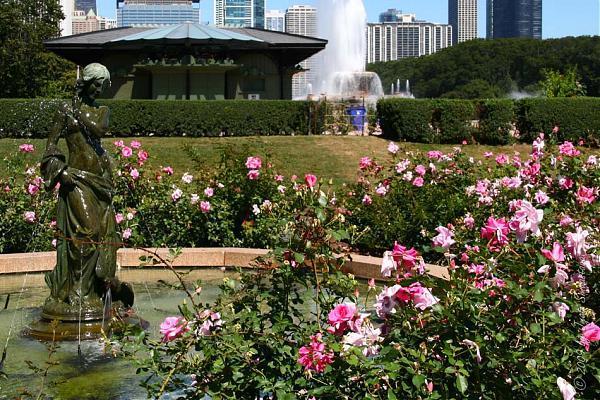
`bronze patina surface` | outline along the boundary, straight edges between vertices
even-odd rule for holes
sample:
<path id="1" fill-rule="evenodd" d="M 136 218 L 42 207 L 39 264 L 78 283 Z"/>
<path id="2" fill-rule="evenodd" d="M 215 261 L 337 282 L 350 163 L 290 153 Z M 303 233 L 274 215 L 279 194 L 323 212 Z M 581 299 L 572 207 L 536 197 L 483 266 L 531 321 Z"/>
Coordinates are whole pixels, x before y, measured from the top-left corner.
<path id="1" fill-rule="evenodd" d="M 70 322 L 80 321 L 102 321 L 104 310 L 103 300 L 110 287 L 113 301 L 120 301 L 126 306 L 133 305 L 133 294 L 129 285 L 120 282 L 115 278 L 116 266 L 116 255 L 119 239 L 117 232 L 112 200 L 114 189 L 112 175 L 112 160 L 101 144 L 101 139 L 108 130 L 109 112 L 107 107 L 97 106 L 96 97 L 111 84 L 108 70 L 102 64 L 94 63 L 84 67 L 82 78 L 76 82 L 76 95 L 71 103 L 66 102 L 61 104 L 56 114 L 41 164 L 41 170 L 46 190 L 58 190 L 58 202 L 56 218 L 58 235 L 57 240 L 57 259 L 55 268 L 46 274 L 46 282 L 52 293 L 43 305 L 42 319 Z M 65 139 L 68 150 L 68 159 L 57 146 L 60 137 Z"/>

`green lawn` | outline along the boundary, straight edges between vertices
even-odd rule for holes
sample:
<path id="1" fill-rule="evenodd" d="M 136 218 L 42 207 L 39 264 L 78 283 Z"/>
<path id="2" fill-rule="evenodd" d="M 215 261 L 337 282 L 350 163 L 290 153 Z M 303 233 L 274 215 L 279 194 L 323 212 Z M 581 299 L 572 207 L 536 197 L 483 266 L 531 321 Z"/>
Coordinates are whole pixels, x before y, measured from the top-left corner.
<path id="1" fill-rule="evenodd" d="M 224 150 L 228 148 L 244 156 L 255 155 L 268 156 L 278 171 L 287 176 L 294 174 L 301 176 L 305 173 L 313 173 L 320 177 L 333 179 L 336 185 L 354 180 L 359 158 L 365 156 L 379 158 L 386 157 L 388 141 L 375 137 L 335 136 L 283 136 L 279 137 L 200 138 L 137 138 L 150 155 L 148 162 L 153 167 L 171 165 L 179 175 L 187 171 L 192 172 L 201 168 L 217 165 Z M 17 151 L 20 143 L 33 143 L 37 152 L 26 155 L 32 164 L 40 158 L 45 144 L 45 140 L 34 140 L 0 139 L 0 160 Z M 488 146 L 469 145 L 462 148 L 465 153 L 476 158 L 482 158 L 485 151 L 502 152 L 512 155 L 516 151 L 526 154 L 531 148 L 527 145 L 520 145 L 496 147 Z M 401 145 L 407 150 L 422 151 L 437 149 L 450 152 L 454 146 L 406 143 Z M 185 147 L 192 148 L 202 161 L 202 166 L 198 165 L 188 157 Z M 6 175 L 6 161 L 0 163 L 0 179 Z M 112 148 L 112 139 L 105 139 L 105 147 Z M 125 139 L 127 143 L 132 139 Z"/>

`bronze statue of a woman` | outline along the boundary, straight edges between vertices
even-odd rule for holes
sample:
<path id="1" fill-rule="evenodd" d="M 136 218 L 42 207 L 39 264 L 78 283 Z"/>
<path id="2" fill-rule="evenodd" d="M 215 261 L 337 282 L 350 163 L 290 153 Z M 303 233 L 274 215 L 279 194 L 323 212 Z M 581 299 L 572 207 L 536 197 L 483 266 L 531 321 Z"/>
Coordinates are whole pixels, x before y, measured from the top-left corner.
<path id="1" fill-rule="evenodd" d="M 108 130 L 109 108 L 97 105 L 96 97 L 110 85 L 110 74 L 104 65 L 93 63 L 86 66 L 76 84 L 76 95 L 71 104 L 61 103 L 50 132 L 41 165 L 41 169 L 47 191 L 58 186 L 57 231 L 57 262 L 55 268 L 46 275 L 46 282 L 51 290 L 51 295 L 46 301 L 42 313 L 42 318 L 69 321 L 103 319 L 103 299 L 109 287 L 113 289 L 113 296 L 129 306 L 133 303 L 133 294 L 129 286 L 120 283 L 115 279 L 118 238 L 112 200 L 114 186 L 112 178 L 111 158 L 103 147 L 100 140 Z M 68 150 L 68 159 L 56 145 L 61 137 L 65 139 Z"/>

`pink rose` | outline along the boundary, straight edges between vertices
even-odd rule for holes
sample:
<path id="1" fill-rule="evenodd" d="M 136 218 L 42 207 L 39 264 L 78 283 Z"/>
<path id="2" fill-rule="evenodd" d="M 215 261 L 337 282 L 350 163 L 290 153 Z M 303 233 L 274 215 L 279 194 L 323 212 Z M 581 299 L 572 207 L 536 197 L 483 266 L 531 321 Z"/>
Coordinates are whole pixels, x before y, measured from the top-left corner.
<path id="1" fill-rule="evenodd" d="M 121 152 L 122 156 L 126 158 L 130 157 L 133 153 L 132 149 L 130 147 L 124 146 L 123 146 L 121 150 Z"/>
<path id="2" fill-rule="evenodd" d="M 126 228 L 123 232 L 122 234 L 122 238 L 125 240 L 127 240 L 131 237 L 132 233 L 131 229 L 130 228 Z"/>
<path id="3" fill-rule="evenodd" d="M 333 310 L 330 311 L 328 315 L 328 322 L 332 325 L 339 329 L 342 325 L 346 324 L 354 318 L 357 313 L 357 309 L 355 303 L 345 303 L 336 305 Z"/>
<path id="4" fill-rule="evenodd" d="M 588 204 L 592 204 L 596 198 L 596 194 L 597 190 L 596 188 L 588 188 L 582 185 L 583 186 L 580 186 L 576 193 L 576 198 L 578 202 L 578 203 L 582 205 L 586 203 Z"/>
<path id="5" fill-rule="evenodd" d="M 214 195 L 214 189 L 210 187 L 208 187 L 204 190 L 204 194 L 208 197 L 210 198 L 211 197 Z"/>
<path id="6" fill-rule="evenodd" d="M 120 224 L 122 221 L 123 223 L 124 217 L 122 213 L 117 213 L 115 216 L 115 220 L 117 224 Z"/>
<path id="7" fill-rule="evenodd" d="M 133 140 L 130 144 L 131 148 L 135 149 L 139 149 L 141 147 L 141 143 L 139 141 L 135 140 Z"/>
<path id="8" fill-rule="evenodd" d="M 148 153 L 144 150 L 139 150 L 138 153 L 138 161 L 141 163 L 145 162 L 148 158 Z"/>
<path id="9" fill-rule="evenodd" d="M 557 387 L 558 385 L 560 391 L 563 398 L 563 400 L 575 400 L 576 390 L 571 384 L 561 377 L 558 378 L 557 379 Z"/>
<path id="10" fill-rule="evenodd" d="M 191 329 L 187 325 L 187 321 L 180 317 L 167 317 L 160 325 L 160 333 L 164 335 L 163 338 L 163 342 L 169 342 L 181 336 L 185 333 Z"/>
<path id="11" fill-rule="evenodd" d="M 33 196 L 39 192 L 39 186 L 33 184 L 29 184 L 27 190 L 28 193 Z"/>
<path id="12" fill-rule="evenodd" d="M 398 150 L 399 152 L 399 147 L 396 143 L 392 142 L 389 142 L 387 149 L 391 154 L 397 154 Z"/>
<path id="13" fill-rule="evenodd" d="M 417 177 L 413 180 L 412 185 L 418 187 L 422 187 L 424 185 L 424 181 L 422 177 L 418 176 L 420 177 Z"/>
<path id="14" fill-rule="evenodd" d="M 33 211 L 25 211 L 23 215 L 25 221 L 29 223 L 34 223 L 36 220 L 36 213 Z"/>
<path id="15" fill-rule="evenodd" d="M 311 174 L 306 174 L 305 177 L 305 181 L 307 185 L 309 188 L 313 188 L 316 184 L 317 182 L 317 178 L 315 175 Z"/>
<path id="16" fill-rule="evenodd" d="M 365 194 L 362 200 L 362 203 L 365 205 L 371 205 L 372 203 L 372 199 L 369 195 Z"/>
<path id="17" fill-rule="evenodd" d="M 560 154 L 565 155 L 571 157 L 575 157 L 581 155 L 580 151 L 575 148 L 572 142 L 566 141 L 564 143 L 559 146 L 559 150 Z"/>
<path id="18" fill-rule="evenodd" d="M 247 174 L 247 176 L 249 180 L 256 180 L 258 179 L 260 174 L 259 170 L 255 169 L 251 169 Z"/>
<path id="19" fill-rule="evenodd" d="M 168 166 L 163 168 L 162 167 L 162 172 L 166 173 L 168 175 L 173 175 L 174 171 L 172 167 Z"/>
<path id="20" fill-rule="evenodd" d="M 434 246 L 439 247 L 443 247 L 447 252 L 451 245 L 455 243 L 455 240 L 453 240 L 454 232 L 443 226 L 439 226 L 436 230 L 439 234 L 433 238 L 432 242 Z"/>
<path id="21" fill-rule="evenodd" d="M 138 179 L 140 175 L 138 170 L 135 168 L 133 168 L 130 172 L 130 176 L 131 176 L 133 180 L 137 180 Z"/>
<path id="22" fill-rule="evenodd" d="M 248 157 L 245 164 L 247 168 L 253 170 L 257 170 L 261 168 L 262 164 L 262 162 L 260 158 L 258 157 Z"/>
<path id="23" fill-rule="evenodd" d="M 201 201 L 200 204 L 200 209 L 203 213 L 207 213 L 210 212 L 211 208 L 211 206 L 210 202 L 206 201 Z"/>
<path id="24" fill-rule="evenodd" d="M 600 327 L 598 326 L 594 323 L 589 323 L 582 328 L 582 336 L 584 337 L 591 342 L 600 341 Z"/>
<path id="25" fill-rule="evenodd" d="M 564 253 L 562 246 L 557 242 L 555 242 L 551 251 L 546 249 L 542 249 L 541 252 L 545 258 L 556 263 L 564 262 L 565 258 Z"/>
<path id="26" fill-rule="evenodd" d="M 30 153 L 35 151 L 34 145 L 32 144 L 21 144 L 19 147 L 19 151 L 23 153 Z"/>
<path id="27" fill-rule="evenodd" d="M 372 166 L 373 164 L 372 160 L 368 157 L 362 157 L 359 162 L 359 168 L 362 170 L 364 170 Z"/>

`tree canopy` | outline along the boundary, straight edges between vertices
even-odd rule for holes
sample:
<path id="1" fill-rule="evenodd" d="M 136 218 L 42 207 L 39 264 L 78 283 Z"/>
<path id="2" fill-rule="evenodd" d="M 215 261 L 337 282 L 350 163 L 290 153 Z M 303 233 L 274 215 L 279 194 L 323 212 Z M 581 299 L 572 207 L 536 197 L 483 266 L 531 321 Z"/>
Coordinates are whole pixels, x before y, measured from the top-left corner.
<path id="1" fill-rule="evenodd" d="M 60 35 L 59 24 L 63 16 L 58 0 L 2 0 L 0 4 L 0 67 L 0 97 L 10 98 L 51 97 L 64 95 L 64 82 L 74 70 L 73 64 L 44 49 L 43 41 Z"/>
<path id="2" fill-rule="evenodd" d="M 421 98 L 449 97 L 453 98 L 502 97 L 514 92 L 542 92 L 541 83 L 545 78 L 545 71 L 552 70 L 563 74 L 572 69 L 581 77 L 580 82 L 586 89 L 588 96 L 600 96 L 600 36 L 590 37 L 584 36 L 542 40 L 520 38 L 487 40 L 480 39 L 465 42 L 442 50 L 432 55 L 389 62 L 369 64 L 367 69 L 378 73 L 385 89 L 398 79 L 402 81 L 409 78 L 414 95 Z"/>

